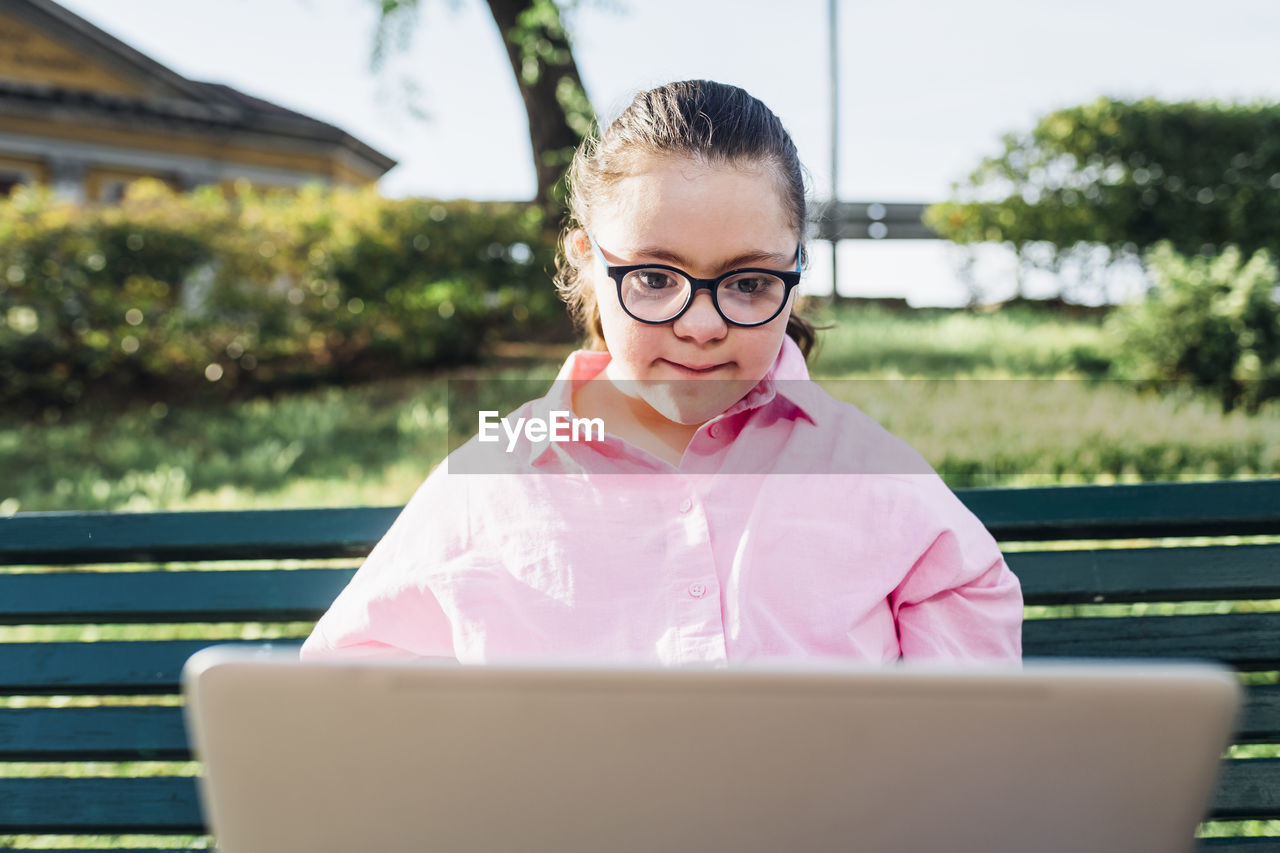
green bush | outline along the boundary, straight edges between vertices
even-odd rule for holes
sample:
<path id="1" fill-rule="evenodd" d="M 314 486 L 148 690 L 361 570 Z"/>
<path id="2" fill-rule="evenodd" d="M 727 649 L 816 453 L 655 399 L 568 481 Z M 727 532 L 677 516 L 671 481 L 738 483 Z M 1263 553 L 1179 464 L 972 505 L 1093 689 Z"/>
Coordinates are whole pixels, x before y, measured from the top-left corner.
<path id="1" fill-rule="evenodd" d="M 1130 102 L 1101 98 L 1091 103 L 1055 111 L 1041 118 L 1030 131 L 1005 135 L 1003 152 L 985 160 L 954 193 L 953 201 L 929 207 L 925 220 L 943 236 L 962 244 L 989 242 L 1010 244 L 1030 262 L 1056 269 L 1068 260 L 1098 269 L 1097 247 L 1107 247 L 1109 259 L 1137 256 L 1165 240 L 1183 254 L 1219 253 L 1232 244 L 1249 254 L 1263 248 L 1280 257 L 1280 233 L 1273 224 L 1280 220 L 1280 104 L 1167 103 L 1150 98 Z"/>
<path id="2" fill-rule="evenodd" d="M 1280 396 L 1280 295 L 1277 270 L 1264 249 L 1242 264 L 1242 253 L 1233 246 L 1215 257 L 1182 257 L 1166 242 L 1147 254 L 1146 263 L 1158 282 L 1143 300 L 1124 307 L 1113 314 L 1108 330 L 1119 343 L 1115 366 L 1119 374 L 1137 379 L 1187 381 L 1215 392 L 1226 411 L 1240 405 L 1254 413 L 1263 401 Z"/>
<path id="3" fill-rule="evenodd" d="M 516 204 L 383 199 L 373 191 L 308 188 L 296 194 L 260 195 L 245 187 L 229 195 L 213 188 L 179 196 L 153 182 L 136 184 L 119 207 L 78 207 L 58 202 L 46 193 L 21 191 L 0 206 L 0 402 L 69 405 L 96 394 L 167 396 L 198 388 L 225 394 L 475 360 L 495 337 L 568 337 L 569 327 L 550 281 L 554 247 L 536 206 Z"/>

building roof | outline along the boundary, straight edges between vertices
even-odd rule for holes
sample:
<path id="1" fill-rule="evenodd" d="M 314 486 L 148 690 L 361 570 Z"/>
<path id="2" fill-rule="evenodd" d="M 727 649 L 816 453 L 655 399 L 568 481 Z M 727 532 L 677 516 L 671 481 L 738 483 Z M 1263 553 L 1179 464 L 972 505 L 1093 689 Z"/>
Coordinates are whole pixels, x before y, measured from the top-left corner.
<path id="1" fill-rule="evenodd" d="M 314 150 L 317 143 L 335 147 L 354 159 L 376 178 L 394 166 L 396 161 L 335 126 L 222 84 L 190 80 L 153 60 L 51 0 L 0 0 L 0 16 L 9 16 L 55 40 L 101 71 L 128 83 L 129 92 L 111 92 L 60 83 L 0 77 L 0 115 L 54 115 L 66 120 L 90 124 L 103 123 L 172 130 L 232 132 L 270 139 L 273 147 L 294 141 Z"/>

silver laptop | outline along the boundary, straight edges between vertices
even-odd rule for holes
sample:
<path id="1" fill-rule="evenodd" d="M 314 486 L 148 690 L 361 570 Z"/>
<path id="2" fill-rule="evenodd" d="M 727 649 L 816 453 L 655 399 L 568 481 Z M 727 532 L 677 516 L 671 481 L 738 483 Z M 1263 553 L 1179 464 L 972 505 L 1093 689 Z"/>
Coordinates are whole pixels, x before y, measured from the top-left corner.
<path id="1" fill-rule="evenodd" d="M 204 769 L 202 800 L 222 853 L 396 851 L 556 851 L 560 853 L 687 851 L 887 851 L 891 853 L 1188 851 L 1210 801 L 1220 758 L 1239 710 L 1240 689 L 1230 672 L 1207 665 L 1031 663 L 1022 668 L 916 666 L 870 669 L 832 664 L 692 670 L 579 666 L 471 667 L 426 663 L 300 663 L 291 655 L 220 646 L 194 655 L 184 673 L 189 728 Z"/>

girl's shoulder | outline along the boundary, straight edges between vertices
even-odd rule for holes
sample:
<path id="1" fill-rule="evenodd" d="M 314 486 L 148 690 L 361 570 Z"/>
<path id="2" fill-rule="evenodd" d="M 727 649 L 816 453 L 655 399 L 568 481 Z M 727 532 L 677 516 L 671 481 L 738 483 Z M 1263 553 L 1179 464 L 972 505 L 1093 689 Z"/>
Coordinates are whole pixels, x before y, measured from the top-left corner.
<path id="1" fill-rule="evenodd" d="M 836 397 L 816 381 L 807 379 L 779 383 L 778 393 L 796 407 L 795 418 L 797 425 L 795 442 L 808 457 L 825 460 L 824 469 L 832 473 L 894 475 L 916 478 L 920 475 L 937 476 L 932 466 L 911 444 L 892 433 L 870 414 L 853 402 Z M 843 397 L 866 397 L 871 386 L 868 380 L 837 380 L 838 386 L 835 390 Z"/>
<path id="2" fill-rule="evenodd" d="M 856 404 L 834 397 L 815 383 L 811 405 L 818 415 L 812 429 L 817 441 L 830 455 L 832 472 L 872 476 L 857 478 L 859 489 L 873 504 L 893 506 L 906 517 L 914 517 L 919 528 L 970 532 L 985 545 L 991 540 L 983 525 L 940 476 L 925 456 L 907 441 L 894 434 Z M 857 394 L 862 381 L 856 381 L 838 391 L 852 396 Z"/>

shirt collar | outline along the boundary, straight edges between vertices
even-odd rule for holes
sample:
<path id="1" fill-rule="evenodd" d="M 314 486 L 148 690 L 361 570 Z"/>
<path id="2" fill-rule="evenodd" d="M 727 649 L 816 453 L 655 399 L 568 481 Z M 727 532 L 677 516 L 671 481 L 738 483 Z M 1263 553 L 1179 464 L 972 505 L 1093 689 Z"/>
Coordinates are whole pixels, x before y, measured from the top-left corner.
<path id="1" fill-rule="evenodd" d="M 727 415 L 763 406 L 780 397 L 791 403 L 808 421 L 816 424 L 815 414 L 818 410 L 817 400 L 814 396 L 815 386 L 811 381 L 804 356 L 796 342 L 789 336 L 784 336 L 778 356 L 765 377 L 740 401 L 723 414 Z"/>
<path id="2" fill-rule="evenodd" d="M 741 400 L 723 413 L 721 417 L 767 405 L 779 395 L 792 403 L 804 417 L 815 423 L 818 409 L 804 355 L 790 336 L 784 336 L 778 356 L 765 377 Z M 559 370 L 555 383 L 547 398 L 554 409 L 571 410 L 572 392 L 583 383 L 598 376 L 611 361 L 608 351 L 578 350 L 571 353 Z"/>
<path id="3" fill-rule="evenodd" d="M 746 395 L 717 418 L 722 419 L 741 412 L 763 407 L 780 398 L 791 404 L 801 416 L 816 424 L 815 414 L 820 410 L 819 398 L 815 396 L 817 388 L 811 381 L 803 353 L 790 336 L 784 336 L 778 356 L 765 377 Z M 552 387 L 546 396 L 535 403 L 540 415 L 552 411 L 572 411 L 572 395 L 581 384 L 598 376 L 611 361 L 611 356 L 607 351 L 577 350 L 570 354 L 559 370 Z M 535 465 L 552 447 L 548 442 L 531 460 Z"/>

